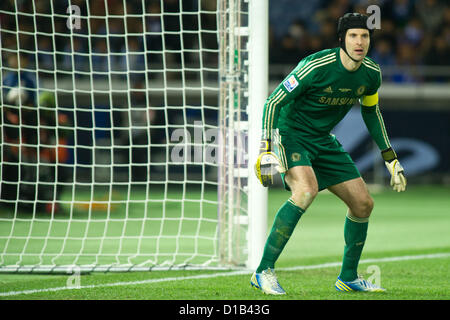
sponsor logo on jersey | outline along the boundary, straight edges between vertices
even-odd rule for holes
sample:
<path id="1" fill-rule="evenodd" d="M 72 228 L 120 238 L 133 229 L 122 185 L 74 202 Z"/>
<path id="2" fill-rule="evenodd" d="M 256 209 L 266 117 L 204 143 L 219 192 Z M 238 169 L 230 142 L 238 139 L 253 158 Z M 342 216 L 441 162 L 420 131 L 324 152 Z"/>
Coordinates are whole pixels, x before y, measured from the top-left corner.
<path id="1" fill-rule="evenodd" d="M 283 83 L 285 87 L 288 91 L 289 92 L 293 91 L 298 85 L 299 84 L 294 75 L 292 75 Z"/>
<path id="2" fill-rule="evenodd" d="M 330 94 L 334 92 L 333 91 L 330 85 L 328 88 L 327 86 L 327 88 L 323 90 L 323 92 L 330 93 Z"/>
<path id="3" fill-rule="evenodd" d="M 339 91 L 344 92 L 348 92 L 352 90 L 349 88 L 339 88 Z"/>
<path id="4" fill-rule="evenodd" d="M 318 102 L 322 104 L 338 106 L 345 105 L 353 105 L 357 102 L 357 98 L 341 97 L 331 97 L 321 96 L 318 100 Z"/>

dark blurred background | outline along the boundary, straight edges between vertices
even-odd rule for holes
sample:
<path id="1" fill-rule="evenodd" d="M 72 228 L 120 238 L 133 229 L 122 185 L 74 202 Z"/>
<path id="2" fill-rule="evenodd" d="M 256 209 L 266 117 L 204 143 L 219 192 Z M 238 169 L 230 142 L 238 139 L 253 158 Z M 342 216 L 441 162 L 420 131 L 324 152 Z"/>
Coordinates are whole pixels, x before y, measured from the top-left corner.
<path id="1" fill-rule="evenodd" d="M 147 52 L 148 64 L 161 63 L 162 57 L 160 50 L 173 50 L 174 54 L 167 58 L 166 63 L 176 62 L 188 64 L 196 62 L 193 54 L 186 52 L 182 55 L 175 51 L 196 48 L 213 48 L 216 37 L 203 32 L 201 42 L 195 35 L 188 35 L 189 31 L 212 30 L 216 28 L 215 1 L 180 0 L 127 0 L 90 1 L 88 6 L 86 0 L 72 0 L 70 4 L 79 6 L 82 17 L 95 16 L 89 19 L 82 18 L 80 30 L 75 29 L 72 37 L 67 37 L 67 0 L 50 2 L 49 0 L 36 1 L 33 7 L 27 1 L 4 0 L 1 5 L 2 43 L 4 48 L 16 48 L 20 41 L 20 49 L 28 52 L 31 69 L 39 67 L 41 77 L 50 77 L 55 70 L 74 70 L 81 77 L 89 77 L 88 71 L 124 71 L 126 67 L 125 51 L 135 53 L 132 69 L 138 71 L 144 62 L 143 51 Z M 450 4 L 444 0 L 319 0 L 301 1 L 279 0 L 270 2 L 270 59 L 271 69 L 284 65 L 286 69 L 298 63 L 301 58 L 319 50 L 338 46 L 336 31 L 338 18 L 347 12 L 365 13 L 368 6 L 375 4 L 381 9 L 381 28 L 375 31 L 369 56 L 379 63 L 385 74 L 384 81 L 398 83 L 448 82 L 450 61 Z M 18 39 L 6 31 L 21 30 Z M 209 63 L 214 65 L 217 61 L 212 53 Z M 110 60 L 100 54 L 110 52 Z M 142 74 L 137 73 L 131 77 L 138 79 Z M 57 14 L 53 17 L 47 14 L 53 11 Z M 93 54 L 92 60 L 87 55 L 88 51 Z M 423 70 L 417 66 L 430 66 Z M 73 62 L 71 52 L 76 52 Z M 126 19 L 122 17 L 125 13 L 130 16 Z M 97 35 L 88 39 L 87 34 Z M 183 36 L 176 35 L 182 29 Z M 145 18 L 139 17 L 143 13 L 147 14 Z M 18 17 L 12 13 L 18 10 Z M 32 55 L 38 49 L 37 57 Z M 104 18 L 106 14 L 110 15 L 109 19 Z M 273 70 L 272 76 L 279 71 Z M 200 4 L 202 11 L 198 13 Z"/>
<path id="2" fill-rule="evenodd" d="M 358 12 L 370 15 L 366 11 L 369 6 L 374 4 L 379 6 L 381 15 L 381 29 L 375 30 L 372 40 L 372 45 L 369 54 L 381 67 L 384 72 L 384 81 L 398 83 L 422 83 L 428 81 L 449 82 L 448 69 L 450 62 L 450 7 L 448 1 L 432 0 L 384 0 L 380 1 L 358 0 L 338 0 L 330 1 L 314 0 L 305 2 L 297 1 L 280 0 L 271 3 L 270 19 L 271 25 L 271 43 L 270 60 L 272 64 L 296 64 L 299 58 L 323 49 L 338 46 L 336 34 L 337 20 L 347 12 Z M 415 68 L 420 65 L 444 67 L 446 72 L 418 72 Z M 407 66 L 409 70 L 388 71 L 396 67 Z"/>
<path id="3" fill-rule="evenodd" d="M 197 120 L 206 126 L 217 126 L 219 86 L 219 35 L 217 31 L 217 2 L 210 0 L 106 0 L 91 1 L 81 0 L 41 1 L 5 0 L 0 3 L 1 42 L 2 124 L 2 199 L 14 201 L 21 195 L 31 203 L 39 197 L 46 206 L 48 201 L 57 199 L 64 188 L 79 181 L 96 182 L 146 182 L 150 173 L 155 180 L 166 181 L 173 170 L 165 170 L 168 162 L 167 141 L 173 131 L 181 127 L 192 127 Z M 270 14 L 269 82 L 271 91 L 303 57 L 320 50 L 338 46 L 336 31 L 338 18 L 348 11 L 366 13 L 367 6 L 378 5 L 381 15 L 381 28 L 373 33 L 369 55 L 382 67 L 383 83 L 380 89 L 380 105 L 392 144 L 401 158 L 410 182 L 450 184 L 450 4 L 444 0 L 384 0 L 372 1 L 350 0 L 311 0 L 307 1 L 269 0 Z M 386 173 L 379 159 L 379 154 L 367 133 L 356 106 L 334 132 L 350 153 L 369 182 L 383 183 Z M 80 28 L 68 29 L 69 4 L 80 7 Z M 12 91 L 20 83 L 26 90 L 21 99 Z M 204 172 L 200 165 L 192 168 L 192 172 Z"/>

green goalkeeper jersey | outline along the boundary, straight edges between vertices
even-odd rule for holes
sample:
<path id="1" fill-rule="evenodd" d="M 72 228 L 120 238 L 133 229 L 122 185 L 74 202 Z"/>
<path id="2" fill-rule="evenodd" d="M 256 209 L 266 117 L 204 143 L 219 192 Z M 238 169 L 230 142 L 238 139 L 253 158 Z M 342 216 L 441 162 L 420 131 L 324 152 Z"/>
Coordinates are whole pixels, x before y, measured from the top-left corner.
<path id="1" fill-rule="evenodd" d="M 382 150 L 390 147 L 382 118 L 379 109 L 377 99 L 363 99 L 367 97 L 378 97 L 377 92 L 381 82 L 381 72 L 379 67 L 371 58 L 365 57 L 360 67 L 355 71 L 347 71 L 340 61 L 339 47 L 321 51 L 302 59 L 295 69 L 282 81 L 266 101 L 263 114 L 263 139 L 271 139 L 273 129 L 278 128 L 281 135 L 293 135 L 307 139 L 329 135 L 331 130 L 340 122 L 356 102 L 361 98 L 361 109 L 363 117 L 371 135 Z M 363 105 L 364 101 L 368 101 L 368 105 Z"/>

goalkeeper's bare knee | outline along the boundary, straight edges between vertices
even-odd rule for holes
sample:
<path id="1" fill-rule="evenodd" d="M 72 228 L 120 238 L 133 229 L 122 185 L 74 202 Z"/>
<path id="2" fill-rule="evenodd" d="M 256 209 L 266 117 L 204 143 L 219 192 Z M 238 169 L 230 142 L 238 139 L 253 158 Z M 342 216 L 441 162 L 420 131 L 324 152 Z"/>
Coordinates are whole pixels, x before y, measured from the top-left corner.
<path id="1" fill-rule="evenodd" d="M 311 187 L 307 188 L 304 187 L 296 189 L 291 187 L 292 191 L 292 195 L 291 198 L 297 206 L 305 210 L 309 207 L 315 198 L 318 192 L 319 191 L 315 188 Z"/>
<path id="2" fill-rule="evenodd" d="M 306 210 L 312 202 L 316 196 L 318 192 L 318 184 L 314 173 L 311 167 L 307 166 L 298 166 L 290 169 L 286 174 L 285 181 L 291 189 L 292 193 L 291 197 L 295 204 L 301 208 Z"/>
<path id="3" fill-rule="evenodd" d="M 359 198 L 348 206 L 350 214 L 356 217 L 361 218 L 369 218 L 371 214 L 374 207 L 374 202 L 371 196 L 369 195 L 368 195 L 362 198 Z"/>

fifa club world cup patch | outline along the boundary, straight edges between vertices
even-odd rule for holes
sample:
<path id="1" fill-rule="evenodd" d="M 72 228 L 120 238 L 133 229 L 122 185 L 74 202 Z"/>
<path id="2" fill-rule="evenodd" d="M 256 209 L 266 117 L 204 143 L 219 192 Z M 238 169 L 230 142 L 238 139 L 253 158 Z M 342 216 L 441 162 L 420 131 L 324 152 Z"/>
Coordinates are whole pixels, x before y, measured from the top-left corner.
<path id="1" fill-rule="evenodd" d="M 289 92 L 293 91 L 298 85 L 298 81 L 296 79 L 294 75 L 292 75 L 283 83 L 285 87 L 288 91 Z"/>

